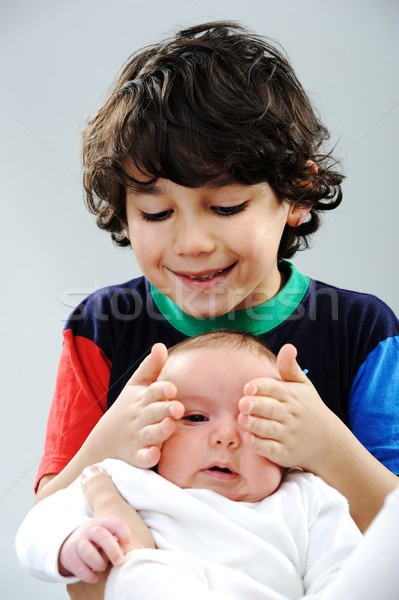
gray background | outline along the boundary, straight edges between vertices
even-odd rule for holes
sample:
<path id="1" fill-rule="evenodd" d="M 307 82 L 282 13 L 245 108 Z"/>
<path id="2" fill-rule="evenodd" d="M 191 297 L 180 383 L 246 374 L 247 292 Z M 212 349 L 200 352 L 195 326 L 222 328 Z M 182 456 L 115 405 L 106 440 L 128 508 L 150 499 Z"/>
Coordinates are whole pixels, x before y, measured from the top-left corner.
<path id="1" fill-rule="evenodd" d="M 85 121 L 101 100 L 124 60 L 137 48 L 170 34 L 182 26 L 220 18 L 235 19 L 283 43 L 302 81 L 332 132 L 347 175 L 343 205 L 327 217 L 322 232 L 315 237 L 312 249 L 298 256 L 295 262 L 302 271 L 329 283 L 378 295 L 399 312 L 397 261 L 394 251 L 399 213 L 397 205 L 399 71 L 398 32 L 399 3 L 395 0 L 282 0 L 275 2 L 264 0 L 175 0 L 146 2 L 131 0 L 0 0 L 0 87 L 1 263 L 2 273 L 1 364 L 2 413 L 0 437 L 2 469 L 0 493 L 1 600 L 55 600 L 67 597 L 63 587 L 37 582 L 24 573 L 15 560 L 13 542 L 16 528 L 33 501 L 32 484 L 41 453 L 60 349 L 63 324 L 72 306 L 97 287 L 127 280 L 139 274 L 130 251 L 115 248 L 105 233 L 99 231 L 84 207 L 80 173 L 80 137 Z"/>

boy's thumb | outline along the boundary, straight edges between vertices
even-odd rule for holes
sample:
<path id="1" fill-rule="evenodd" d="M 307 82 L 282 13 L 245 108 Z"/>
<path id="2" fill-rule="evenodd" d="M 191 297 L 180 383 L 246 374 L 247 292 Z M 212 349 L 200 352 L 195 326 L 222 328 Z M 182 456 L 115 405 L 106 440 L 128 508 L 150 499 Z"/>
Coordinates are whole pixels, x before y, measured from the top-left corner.
<path id="1" fill-rule="evenodd" d="M 277 356 L 277 365 L 280 376 L 283 381 L 292 382 L 299 382 L 301 383 L 307 381 L 307 377 L 296 361 L 297 351 L 295 347 L 291 344 L 285 344 L 280 350 Z"/>
<path id="2" fill-rule="evenodd" d="M 161 343 L 156 343 L 152 348 L 150 354 L 143 360 L 128 382 L 128 385 L 143 385 L 147 386 L 156 381 L 161 371 L 165 364 L 168 355 L 166 346 Z"/>

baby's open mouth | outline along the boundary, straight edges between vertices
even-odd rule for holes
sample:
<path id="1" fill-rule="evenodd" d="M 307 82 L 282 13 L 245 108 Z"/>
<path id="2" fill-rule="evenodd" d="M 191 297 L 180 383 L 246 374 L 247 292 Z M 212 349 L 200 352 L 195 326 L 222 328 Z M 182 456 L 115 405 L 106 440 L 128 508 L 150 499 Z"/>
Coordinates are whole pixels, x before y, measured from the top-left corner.
<path id="1" fill-rule="evenodd" d="M 213 471 L 217 471 L 227 473 L 232 473 L 234 472 L 230 469 L 226 467 L 212 466 L 209 470 Z"/>

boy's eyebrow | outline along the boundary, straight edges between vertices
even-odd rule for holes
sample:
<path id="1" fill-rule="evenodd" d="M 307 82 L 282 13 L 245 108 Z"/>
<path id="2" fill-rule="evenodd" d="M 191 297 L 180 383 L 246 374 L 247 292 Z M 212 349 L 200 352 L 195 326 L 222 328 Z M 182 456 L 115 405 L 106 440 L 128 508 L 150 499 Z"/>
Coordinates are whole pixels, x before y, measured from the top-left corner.
<path id="1" fill-rule="evenodd" d="M 160 196 L 166 194 L 166 191 L 162 185 L 156 182 L 152 183 L 144 184 L 138 187 L 127 186 L 127 195 L 134 197 L 137 197 L 141 195 L 145 195 Z M 241 186 L 245 185 L 239 182 L 230 175 L 226 173 L 226 174 L 211 180 L 204 185 L 212 189 L 220 189 L 227 186 Z"/>
<path id="2" fill-rule="evenodd" d="M 211 188 L 219 189 L 220 188 L 231 185 L 241 186 L 244 184 L 242 184 L 236 180 L 233 176 L 227 173 L 226 173 L 222 175 L 210 181 L 209 180 L 208 186 Z"/>
<path id="3" fill-rule="evenodd" d="M 144 185 L 137 187 L 127 186 L 127 190 L 126 192 L 128 196 L 136 197 L 142 195 L 152 195 L 159 196 L 164 195 L 165 191 L 161 185 L 153 184 Z"/>

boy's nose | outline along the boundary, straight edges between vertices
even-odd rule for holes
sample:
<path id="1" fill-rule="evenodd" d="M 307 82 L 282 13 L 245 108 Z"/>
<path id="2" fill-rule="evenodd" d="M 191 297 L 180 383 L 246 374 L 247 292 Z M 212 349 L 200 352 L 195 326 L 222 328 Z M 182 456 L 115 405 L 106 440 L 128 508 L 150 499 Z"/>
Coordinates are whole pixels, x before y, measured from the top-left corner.
<path id="1" fill-rule="evenodd" d="M 203 253 L 208 254 L 213 252 L 215 248 L 215 242 L 212 235 L 207 229 L 205 225 L 199 222 L 195 223 L 190 219 L 190 222 L 182 223 L 176 228 L 174 244 L 174 250 L 177 255 L 182 255 L 197 256 Z"/>

